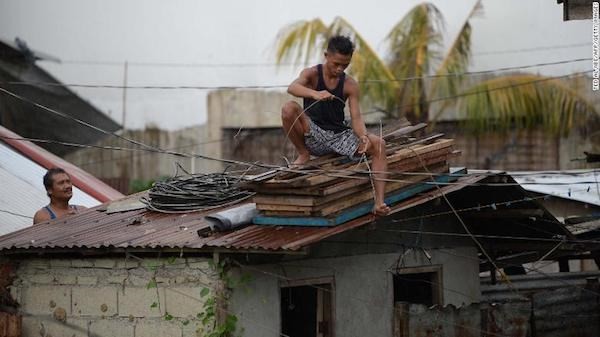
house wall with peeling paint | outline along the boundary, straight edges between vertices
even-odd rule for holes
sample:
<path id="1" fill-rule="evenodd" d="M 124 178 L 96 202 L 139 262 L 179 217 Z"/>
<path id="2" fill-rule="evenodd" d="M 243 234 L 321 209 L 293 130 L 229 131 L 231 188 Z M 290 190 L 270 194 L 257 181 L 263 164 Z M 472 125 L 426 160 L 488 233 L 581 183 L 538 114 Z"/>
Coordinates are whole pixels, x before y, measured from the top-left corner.
<path id="1" fill-rule="evenodd" d="M 280 288 L 285 282 L 327 278 L 333 279 L 334 287 L 333 299 L 334 303 L 334 326 L 335 336 L 391 336 L 394 314 L 393 274 L 397 267 L 404 268 L 440 266 L 442 275 L 443 304 L 466 305 L 480 300 L 479 276 L 479 261 L 476 248 L 472 247 L 453 248 L 428 250 L 431 260 L 422 251 L 414 250 L 406 253 L 357 255 L 344 257 L 301 259 L 273 264 L 259 265 L 241 269 L 240 272 L 249 274 L 251 281 L 242 289 L 232 292 L 231 311 L 236 313 L 245 337 L 278 337 L 281 331 Z"/>

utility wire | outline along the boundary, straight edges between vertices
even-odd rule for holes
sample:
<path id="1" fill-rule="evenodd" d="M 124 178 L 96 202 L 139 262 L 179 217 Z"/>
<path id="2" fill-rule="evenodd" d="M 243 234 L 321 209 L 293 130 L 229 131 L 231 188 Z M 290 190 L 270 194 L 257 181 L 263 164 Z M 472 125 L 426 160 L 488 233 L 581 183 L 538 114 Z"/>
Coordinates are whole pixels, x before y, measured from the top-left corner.
<path id="1" fill-rule="evenodd" d="M 517 53 L 532 52 L 559 49 L 579 47 L 590 47 L 591 44 L 588 42 L 581 43 L 564 45 L 543 46 L 527 48 L 507 50 L 485 51 L 471 54 L 474 56 L 485 55 L 493 55 L 508 54 Z"/>
<path id="2" fill-rule="evenodd" d="M 284 88 L 289 86 L 289 84 L 259 85 L 235 86 L 185 86 L 181 85 L 175 86 L 170 86 L 162 85 L 158 86 L 146 85 L 110 85 L 71 83 L 70 84 L 51 82 L 21 81 L 5 81 L 0 84 L 17 85 L 31 85 L 40 86 L 63 87 L 95 88 L 116 89 L 134 89 L 183 90 L 193 89 L 198 90 L 225 90 L 248 89 L 269 89 Z M 360 83 L 402 82 L 422 79 L 448 77 L 465 76 L 469 76 L 531 68 L 579 62 L 593 60 L 590 58 L 579 58 L 552 62 L 540 63 L 529 65 L 510 67 L 506 67 L 480 71 L 457 73 L 452 73 L 436 75 L 428 75 L 416 77 L 409 77 L 394 79 L 378 79 L 357 81 Z"/>
<path id="3" fill-rule="evenodd" d="M 449 176 L 458 178 L 472 176 L 503 176 L 501 175 L 513 176 L 512 174 L 507 174 L 503 172 L 449 173 L 438 173 L 414 171 L 372 171 L 356 169 L 325 169 L 321 168 L 297 170 L 287 169 L 283 166 L 271 164 L 242 162 L 245 165 L 265 168 L 270 169 L 279 169 L 290 172 L 294 172 L 304 174 L 316 174 L 320 173 L 333 177 L 361 180 L 365 180 L 370 178 L 361 175 L 375 174 L 379 174 L 417 176 L 433 177 L 438 176 Z M 82 148 L 95 148 L 113 151 L 142 152 L 149 154 L 162 154 L 193 158 L 195 154 L 188 154 L 169 151 L 111 146 L 92 145 L 23 137 L 9 137 L 0 135 L 0 139 L 8 139 L 20 141 L 26 141 L 57 144 Z M 486 183 L 440 182 L 422 181 L 421 183 L 428 185 L 458 185 L 481 186 L 513 186 L 532 185 L 555 186 L 566 186 L 575 185 L 596 184 L 596 181 L 558 182 L 494 183 Z M 413 182 L 405 179 L 386 178 L 378 178 L 387 182 Z M 533 172 L 535 173 L 525 173 L 515 174 L 515 176 L 539 176 L 544 173 Z M 112 161 L 128 159 L 130 157 L 123 157 L 106 161 Z M 595 172 L 595 170 L 592 171 L 579 173 L 580 175 Z M 551 174 L 566 174 L 573 175 L 568 172 L 562 173 L 556 172 Z M 105 161 L 99 161 L 94 163 L 100 163 Z"/>
<path id="4" fill-rule="evenodd" d="M 190 154 L 173 151 L 166 151 L 117 134 L 116 133 L 107 131 L 71 116 L 35 102 L 29 99 L 8 90 L 4 88 L 0 87 L 0 92 L 2 92 L 13 97 L 49 112 L 71 120 L 105 134 L 113 136 L 131 143 L 145 148 L 149 151 L 160 152 L 174 155 L 176 156 L 201 158 L 211 160 L 219 161 L 231 164 L 236 164 L 248 166 L 257 166 L 257 163 L 250 163 L 228 159 L 220 159 L 198 154 Z M 591 71 L 584 72 L 574 73 L 566 75 L 553 77 L 524 82 L 496 88 L 465 93 L 463 94 L 438 98 L 430 100 L 429 103 L 439 101 L 461 97 L 510 88 L 563 78 L 576 76 L 580 76 Z M 398 107 L 398 109 L 411 106 L 422 103 L 420 102 L 416 102 L 418 103 L 408 104 Z M 280 165 L 278 169 L 284 169 Z M 269 167 L 267 166 L 263 164 L 262 167 Z"/>
<path id="5" fill-rule="evenodd" d="M 505 175 L 515 177 L 566 175 L 573 177 L 600 172 L 600 169 L 590 169 L 577 172 L 566 170 L 519 171 L 513 172 L 494 170 L 486 172 L 462 173 L 451 173 L 451 177 L 486 176 L 492 176 Z M 131 148 L 107 145 L 99 145 L 75 143 L 46 139 L 21 137 L 0 136 L 1 139 L 7 139 L 19 141 L 28 141 L 36 143 L 44 143 L 61 145 L 82 148 L 95 148 L 112 151 L 148 152 L 137 156 L 155 154 L 160 154 L 175 155 L 171 153 L 166 153 L 145 149 Z M 373 171 L 370 173 L 400 174 L 404 175 L 429 176 L 447 176 L 449 173 L 442 173 L 415 171 Z M 556 185 L 589 184 L 596 184 L 598 181 L 578 181 L 580 182 L 568 183 L 544 182 L 527 182 L 520 184 L 508 184 L 511 185 Z M 230 139 L 216 139 L 179 146 L 165 149 L 168 150 L 173 150 L 220 142 L 237 141 Z M 83 166 L 131 159 L 131 156 L 124 156 L 116 158 L 79 163 L 78 166 Z M 368 174 L 368 171 L 355 169 L 345 169 L 341 170 L 327 170 L 327 172 L 341 172 L 363 174 Z M 325 170 L 314 170 L 308 169 L 301 171 L 305 173 L 316 173 Z"/>
<path id="6" fill-rule="evenodd" d="M 238 62 L 224 63 L 223 62 L 217 63 L 177 62 L 163 62 L 141 61 L 131 61 L 127 60 L 121 61 L 99 60 L 88 60 L 67 59 L 61 60 L 60 64 L 103 66 L 113 66 L 122 67 L 126 61 L 129 66 L 152 67 L 195 68 L 237 68 L 293 66 L 301 66 L 301 64 L 294 62 L 283 62 L 279 63 L 273 62 L 246 62 L 242 63 Z M 584 43 L 561 45 L 544 46 L 516 49 L 489 51 L 484 51 L 472 54 L 473 56 L 521 53 L 560 49 L 588 46 L 591 44 L 586 42 Z"/>
<path id="7" fill-rule="evenodd" d="M 32 219 L 33 219 L 33 217 L 26 215 L 25 215 L 18 213 L 13 212 L 8 210 L 0 209 L 0 212 L 10 214 L 16 216 Z"/>

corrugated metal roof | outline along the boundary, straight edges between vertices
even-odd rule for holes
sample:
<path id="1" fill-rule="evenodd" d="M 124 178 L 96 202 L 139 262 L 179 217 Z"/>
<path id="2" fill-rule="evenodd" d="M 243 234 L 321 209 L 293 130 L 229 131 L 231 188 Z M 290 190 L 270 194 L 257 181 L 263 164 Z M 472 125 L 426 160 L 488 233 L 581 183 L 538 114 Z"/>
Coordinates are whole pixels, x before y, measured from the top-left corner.
<path id="1" fill-rule="evenodd" d="M 600 206 L 600 170 L 596 169 L 588 170 L 549 171 L 537 172 L 532 171 L 516 172 L 508 172 L 524 189 L 533 192 L 552 195 L 557 197 L 579 201 Z"/>
<path id="2" fill-rule="evenodd" d="M 252 225 L 230 232 L 214 233 L 207 237 L 200 237 L 196 231 L 209 227 L 203 216 L 220 210 L 179 214 L 164 214 L 141 209 L 108 214 L 104 205 L 71 217 L 41 224 L 0 237 L 0 250 L 12 249 L 81 248 L 156 248 L 160 247 L 177 248 L 221 248 L 235 250 L 295 251 L 329 237 L 364 225 L 374 220 L 373 215 L 367 215 L 334 227 L 269 226 Z M 453 192 L 485 178 L 485 175 L 459 179 L 459 184 L 448 185 L 414 197 L 391 208 L 394 213 L 426 202 L 446 193 Z M 138 194 L 127 198 L 139 198 Z"/>

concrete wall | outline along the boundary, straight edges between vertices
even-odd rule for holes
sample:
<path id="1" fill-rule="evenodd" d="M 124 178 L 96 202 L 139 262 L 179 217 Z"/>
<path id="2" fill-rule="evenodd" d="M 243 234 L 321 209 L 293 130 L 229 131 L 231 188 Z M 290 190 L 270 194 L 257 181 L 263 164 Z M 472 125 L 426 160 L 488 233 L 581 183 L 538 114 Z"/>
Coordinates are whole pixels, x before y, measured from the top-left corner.
<path id="1" fill-rule="evenodd" d="M 295 158 L 294 149 L 291 143 L 285 140 L 285 136 L 281 128 L 281 108 L 287 101 L 294 100 L 302 105 L 302 100 L 281 91 L 249 90 L 221 90 L 211 92 L 208 96 L 207 102 L 208 107 L 207 130 L 208 139 L 222 139 L 221 147 L 213 147 L 209 148 L 210 155 L 221 158 L 242 160 L 251 162 L 258 161 L 273 164 L 284 164 L 283 155 L 292 162 Z M 366 123 L 378 124 L 382 113 L 365 113 L 367 108 L 363 106 L 363 118 Z M 346 119 L 350 119 L 348 110 L 346 112 Z"/>
<path id="2" fill-rule="evenodd" d="M 130 259 L 107 259 L 37 259 L 21 260 L 16 270 L 17 277 L 11 288 L 12 295 L 21 305 L 20 309 L 23 313 L 23 337 L 97 336 L 110 337 L 173 337 L 196 336 L 197 323 L 191 319 L 202 310 L 203 300 L 199 293 L 205 286 L 210 287 L 214 280 L 211 270 L 206 259 L 197 258 L 177 259 L 171 263 L 166 260 L 153 259 L 142 262 Z M 146 288 L 153 275 L 152 266 L 157 266 L 156 273 L 157 288 Z M 167 312 L 175 318 L 169 321 L 162 318 Z M 160 301 L 160 308 L 151 308 L 152 303 Z"/>
<path id="3" fill-rule="evenodd" d="M 253 139 L 258 139 L 259 147 L 265 146 L 269 143 L 262 140 L 260 131 L 267 128 L 276 129 L 281 128 L 281 106 L 293 98 L 285 92 L 257 90 L 234 91 L 230 89 L 210 92 L 207 99 L 207 134 L 209 139 L 223 139 L 221 145 L 209 148 L 208 155 L 221 158 L 252 161 L 253 155 L 248 153 L 242 158 L 234 157 L 241 151 L 237 150 L 241 144 L 248 144 L 248 135 L 247 130 L 259 129 L 251 135 Z M 282 141 L 284 136 L 282 132 L 276 132 Z M 229 132 L 223 131 L 230 128 Z M 221 168 L 226 167 L 221 164 Z"/>
<path id="4" fill-rule="evenodd" d="M 282 262 L 278 264 L 268 264 L 242 268 L 241 272 L 250 274 L 252 281 L 242 290 L 233 292 L 230 309 L 238 315 L 240 325 L 244 330 L 244 336 L 251 337 L 279 336 L 281 327 L 280 306 L 280 285 L 283 280 L 298 280 L 323 277 L 333 277 L 335 290 L 334 294 L 335 312 L 334 330 L 336 336 L 391 336 L 393 320 L 393 276 L 390 270 L 396 267 L 402 252 L 393 254 L 378 254 Z M 404 256 L 404 267 L 410 267 L 438 265 L 442 267 L 443 297 L 444 304 L 461 305 L 479 301 L 480 296 L 479 279 L 479 267 L 476 248 L 471 247 L 429 250 L 432 258 L 430 262 L 421 251 L 411 251 Z M 461 255 L 468 258 L 456 258 Z"/>
<path id="5" fill-rule="evenodd" d="M 128 151 L 97 148 L 85 148 L 65 156 L 65 159 L 98 177 L 109 182 L 113 179 L 138 180 L 147 180 L 156 179 L 163 176 L 173 176 L 175 172 L 175 162 L 179 163 L 187 170 L 196 173 L 204 173 L 213 172 L 218 165 L 213 161 L 200 159 L 193 159 L 166 154 L 143 151 Z M 147 128 L 143 130 L 126 130 L 122 135 L 140 142 L 163 149 L 190 154 L 202 154 L 210 152 L 209 147 L 220 146 L 219 142 L 207 138 L 205 126 L 197 126 L 175 131 L 168 131 L 155 128 Z M 94 145 L 128 148 L 138 148 L 140 147 L 115 137 L 109 137 Z"/>

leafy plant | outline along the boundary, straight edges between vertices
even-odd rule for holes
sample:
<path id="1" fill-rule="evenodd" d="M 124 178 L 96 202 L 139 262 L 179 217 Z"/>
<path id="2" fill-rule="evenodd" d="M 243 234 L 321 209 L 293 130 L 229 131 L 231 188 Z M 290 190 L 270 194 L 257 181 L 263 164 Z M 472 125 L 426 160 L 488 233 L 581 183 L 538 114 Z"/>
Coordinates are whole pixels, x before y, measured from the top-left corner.
<path id="1" fill-rule="evenodd" d="M 356 46 L 349 72 L 359 83 L 364 104 L 383 106 L 389 118 L 405 116 L 414 121 L 436 120 L 450 105 L 458 106 L 468 120 L 469 130 L 477 132 L 518 127 L 542 127 L 556 134 L 565 134 L 577 123 L 585 123 L 590 117 L 595 118 L 599 115 L 593 105 L 578 93 L 550 78 L 536 75 L 515 74 L 500 76 L 480 82 L 465 90 L 465 76 L 471 57 L 471 43 L 472 27 L 469 21 L 483 11 L 481 2 L 477 0 L 448 50 L 444 50 L 443 35 L 445 24 L 442 14 L 433 4 L 423 3 L 416 5 L 391 29 L 385 40 L 387 55 L 380 57 L 359 32 L 345 18 L 337 17 L 327 26 L 320 18 L 292 23 L 281 30 L 277 36 L 276 55 L 277 64 L 286 61 L 306 64 L 325 50 L 329 37 L 340 34 L 351 37 Z M 430 111 L 433 106 L 437 111 Z"/>

